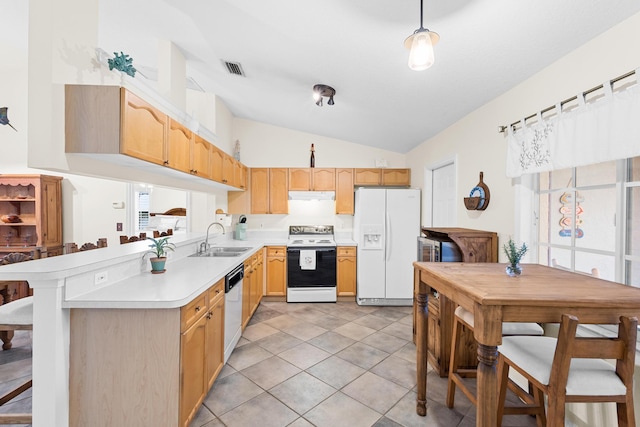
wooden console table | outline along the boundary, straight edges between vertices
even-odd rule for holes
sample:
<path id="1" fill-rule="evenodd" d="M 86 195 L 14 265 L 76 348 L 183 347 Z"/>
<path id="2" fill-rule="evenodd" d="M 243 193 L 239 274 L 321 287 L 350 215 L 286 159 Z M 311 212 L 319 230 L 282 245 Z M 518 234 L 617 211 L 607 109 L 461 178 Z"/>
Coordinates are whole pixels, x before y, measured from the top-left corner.
<path id="1" fill-rule="evenodd" d="M 497 399 L 498 384 L 496 368 L 497 360 L 497 346 L 502 342 L 502 322 L 559 322 L 562 314 L 568 313 L 577 316 L 581 323 L 618 323 L 620 315 L 640 317 L 640 289 L 576 273 L 535 264 L 523 264 L 523 274 L 515 279 L 505 274 L 505 264 L 487 263 L 430 263 L 414 262 L 414 281 L 418 291 L 415 304 L 417 313 L 417 403 L 416 410 L 419 415 L 426 415 L 427 365 L 427 340 L 429 325 L 427 321 L 427 299 L 433 289 L 473 313 L 475 322 L 474 335 L 478 343 L 477 410 L 476 425 L 480 427 L 493 427 L 497 425 Z"/>

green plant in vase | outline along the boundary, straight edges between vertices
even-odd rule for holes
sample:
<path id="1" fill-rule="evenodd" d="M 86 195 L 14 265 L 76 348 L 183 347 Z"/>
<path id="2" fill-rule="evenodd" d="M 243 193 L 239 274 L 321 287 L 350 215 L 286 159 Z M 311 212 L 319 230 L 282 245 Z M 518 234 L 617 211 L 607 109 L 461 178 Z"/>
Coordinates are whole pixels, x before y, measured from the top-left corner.
<path id="1" fill-rule="evenodd" d="M 504 245 L 503 244 L 503 249 L 508 259 L 508 264 L 506 268 L 506 271 L 509 276 L 515 277 L 519 276 L 522 272 L 522 268 L 519 263 L 528 250 L 525 242 L 518 248 L 515 243 L 512 239 L 508 239 L 510 240 Z"/>
<path id="2" fill-rule="evenodd" d="M 154 255 L 150 259 L 152 267 L 151 273 L 156 274 L 165 273 L 166 254 L 170 251 L 174 251 L 175 245 L 167 240 L 171 237 L 169 236 L 156 239 L 149 236 L 147 239 L 153 242 L 148 246 L 152 249 L 146 253 Z"/>

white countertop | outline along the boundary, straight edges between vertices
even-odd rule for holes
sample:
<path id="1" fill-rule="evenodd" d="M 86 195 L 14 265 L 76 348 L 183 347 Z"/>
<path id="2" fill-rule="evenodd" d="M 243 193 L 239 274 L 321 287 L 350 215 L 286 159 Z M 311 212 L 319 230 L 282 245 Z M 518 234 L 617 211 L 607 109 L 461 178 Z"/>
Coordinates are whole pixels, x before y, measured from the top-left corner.
<path id="1" fill-rule="evenodd" d="M 65 281 L 62 308 L 133 308 L 156 309 L 177 308 L 187 304 L 264 246 L 286 246 L 287 237 L 280 235 L 265 235 L 251 236 L 246 240 L 233 240 L 229 234 L 209 239 L 212 246 L 250 247 L 247 251 L 236 257 L 189 257 L 196 252 L 203 236 L 200 232 L 172 236 L 171 241 L 176 244 L 176 252 L 170 253 L 165 274 L 151 274 L 148 256 L 143 256 L 148 250 L 149 242 L 143 241 L 21 263 L 13 264 L 0 267 L 0 280 L 27 280 L 35 283 L 45 280 Z M 355 242 L 350 239 L 340 239 L 335 242 L 340 246 L 355 246 Z M 106 274 L 107 280 L 99 286 L 95 284 L 96 276 Z"/>

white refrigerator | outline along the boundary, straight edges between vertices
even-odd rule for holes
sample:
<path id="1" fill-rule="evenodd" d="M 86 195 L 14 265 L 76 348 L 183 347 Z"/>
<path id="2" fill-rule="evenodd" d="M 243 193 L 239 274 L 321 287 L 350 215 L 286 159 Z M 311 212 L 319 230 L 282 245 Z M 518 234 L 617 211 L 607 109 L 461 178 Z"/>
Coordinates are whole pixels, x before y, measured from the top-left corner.
<path id="1" fill-rule="evenodd" d="M 354 239 L 357 243 L 357 302 L 361 305 L 413 305 L 413 263 L 416 259 L 416 241 L 420 233 L 420 189 L 358 188 L 355 192 Z"/>

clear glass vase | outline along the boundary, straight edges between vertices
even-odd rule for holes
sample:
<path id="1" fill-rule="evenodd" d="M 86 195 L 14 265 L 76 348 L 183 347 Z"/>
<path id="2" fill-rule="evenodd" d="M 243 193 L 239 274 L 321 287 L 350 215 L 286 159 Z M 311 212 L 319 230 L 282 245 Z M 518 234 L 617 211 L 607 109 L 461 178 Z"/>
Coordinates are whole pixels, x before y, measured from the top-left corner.
<path id="1" fill-rule="evenodd" d="M 521 275 L 522 273 L 522 268 L 520 264 L 519 263 L 514 265 L 510 264 L 506 266 L 506 272 L 508 276 L 513 277 L 517 277 Z"/>

